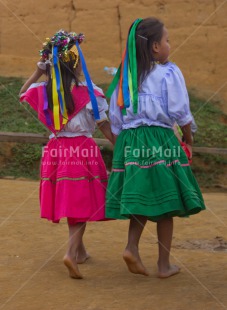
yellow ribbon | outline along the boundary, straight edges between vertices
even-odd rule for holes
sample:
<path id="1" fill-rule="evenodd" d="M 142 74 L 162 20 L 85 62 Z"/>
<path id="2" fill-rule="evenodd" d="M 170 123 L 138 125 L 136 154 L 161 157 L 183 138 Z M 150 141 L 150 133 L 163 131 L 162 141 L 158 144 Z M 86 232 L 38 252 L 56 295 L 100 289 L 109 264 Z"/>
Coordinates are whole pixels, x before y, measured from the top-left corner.
<path id="1" fill-rule="evenodd" d="M 134 96 L 133 92 L 132 77 L 129 65 L 128 67 L 128 79 L 129 89 L 131 97 L 132 102 L 133 102 L 133 98 Z"/>
<path id="2" fill-rule="evenodd" d="M 63 112 L 62 110 L 63 115 L 63 119 L 62 123 L 65 124 L 66 124 L 68 120 L 68 116 L 66 106 L 65 100 L 64 91 L 62 80 L 62 77 L 60 73 L 60 92 L 62 97 L 63 105 Z M 61 72 L 60 67 L 60 63 L 58 60 L 58 65 L 57 63 L 58 67 L 59 73 Z"/>
<path id="3" fill-rule="evenodd" d="M 53 111 L 54 123 L 54 127 L 56 130 L 60 130 L 60 123 L 59 106 L 59 102 L 57 90 L 57 86 L 56 77 L 55 73 L 54 66 L 52 66 L 52 89 L 53 107 Z"/>

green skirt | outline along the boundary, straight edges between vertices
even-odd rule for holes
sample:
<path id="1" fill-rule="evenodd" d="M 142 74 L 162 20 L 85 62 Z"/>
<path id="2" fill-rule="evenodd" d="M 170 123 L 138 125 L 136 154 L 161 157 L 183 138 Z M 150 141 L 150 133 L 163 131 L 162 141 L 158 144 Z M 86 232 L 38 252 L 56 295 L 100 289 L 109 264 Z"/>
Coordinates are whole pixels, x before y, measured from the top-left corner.
<path id="1" fill-rule="evenodd" d="M 126 219 L 131 217 L 131 215 L 142 215 L 155 222 L 163 218 L 176 216 L 183 217 L 195 214 L 205 209 L 203 198 L 201 192 L 192 172 L 186 156 L 172 130 L 165 128 L 153 126 L 146 126 L 125 130 L 123 130 L 118 137 L 114 150 L 112 170 L 108 183 L 106 209 L 106 218 Z"/>

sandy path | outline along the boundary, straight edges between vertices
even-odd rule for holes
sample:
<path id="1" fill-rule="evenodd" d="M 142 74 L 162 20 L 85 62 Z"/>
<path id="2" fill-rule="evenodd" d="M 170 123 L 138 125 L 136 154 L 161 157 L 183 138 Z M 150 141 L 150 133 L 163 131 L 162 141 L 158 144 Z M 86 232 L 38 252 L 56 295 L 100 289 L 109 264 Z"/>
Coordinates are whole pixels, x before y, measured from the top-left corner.
<path id="1" fill-rule="evenodd" d="M 0 309 L 25 310 L 73 309 L 80 310 L 110 310 L 114 309 L 147 310 L 167 310 L 204 309 L 208 310 L 227 309 L 227 194 L 219 193 L 208 193 L 204 195 L 208 210 L 188 219 L 176 219 L 173 243 L 172 261 L 181 265 L 182 271 L 180 275 L 164 280 L 155 278 L 157 254 L 155 224 L 149 222 L 141 239 L 141 254 L 144 263 L 150 272 L 150 277 L 137 276 L 129 273 L 121 257 L 127 236 L 128 221 L 113 221 L 105 223 L 89 223 L 85 239 L 88 250 L 92 257 L 80 269 L 84 276 L 84 280 L 75 280 L 68 278 L 67 272 L 62 262 L 68 236 L 66 222 L 62 221 L 60 225 L 55 225 L 39 218 L 38 192 L 39 188 L 38 182 L 33 182 L 9 180 L 0 180 L 1 196 L 0 218 L 1 222 L 0 281 Z"/>

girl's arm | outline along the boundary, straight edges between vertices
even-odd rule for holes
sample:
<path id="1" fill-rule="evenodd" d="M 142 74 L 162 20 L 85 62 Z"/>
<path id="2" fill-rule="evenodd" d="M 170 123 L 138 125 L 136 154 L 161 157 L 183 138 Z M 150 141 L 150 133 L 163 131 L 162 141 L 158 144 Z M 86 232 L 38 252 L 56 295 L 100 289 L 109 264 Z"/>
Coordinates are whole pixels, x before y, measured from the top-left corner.
<path id="1" fill-rule="evenodd" d="M 190 124 L 186 124 L 188 125 L 180 126 L 180 127 L 182 131 L 184 139 L 187 145 L 188 144 L 192 146 L 193 142 L 193 140 L 191 132 L 191 126 Z"/>
<path id="2" fill-rule="evenodd" d="M 25 92 L 26 92 L 28 88 L 29 88 L 31 84 L 37 82 L 37 81 L 45 72 L 45 71 L 40 69 L 40 68 L 37 67 L 37 68 L 34 72 L 25 83 L 22 87 L 19 94 L 20 95 Z"/>
<path id="3" fill-rule="evenodd" d="M 110 124 L 108 120 L 104 120 L 100 122 L 97 122 L 97 125 L 98 127 L 107 139 L 114 145 L 116 141 L 117 136 L 112 133 L 111 130 Z"/>
<path id="4" fill-rule="evenodd" d="M 191 132 L 191 124 L 186 124 L 188 125 L 180 126 L 180 127 L 182 131 L 184 139 L 185 142 L 191 154 L 191 158 L 192 156 L 192 148 L 193 140 Z"/>

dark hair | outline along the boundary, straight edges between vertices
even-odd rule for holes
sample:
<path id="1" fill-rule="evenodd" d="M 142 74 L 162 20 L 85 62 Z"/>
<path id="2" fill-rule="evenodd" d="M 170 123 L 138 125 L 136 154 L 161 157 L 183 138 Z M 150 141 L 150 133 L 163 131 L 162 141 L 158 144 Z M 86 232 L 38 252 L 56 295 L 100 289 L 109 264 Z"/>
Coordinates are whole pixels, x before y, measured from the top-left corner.
<path id="1" fill-rule="evenodd" d="M 63 86 L 64 90 L 64 94 L 67 112 L 69 115 L 73 113 L 75 109 L 75 107 L 72 96 L 71 91 L 72 81 L 74 80 L 75 81 L 75 85 L 78 86 L 79 82 L 80 68 L 79 70 L 80 64 L 80 60 L 79 60 L 76 68 L 73 68 L 75 61 L 69 53 L 70 61 L 66 62 L 63 62 L 60 58 L 60 67 Z M 47 70 L 48 80 L 46 88 L 47 90 L 48 106 L 52 111 L 53 109 L 52 89 L 52 85 L 51 70 L 50 65 L 47 65 Z"/>
<path id="2" fill-rule="evenodd" d="M 162 38 L 164 25 L 159 19 L 152 17 L 148 17 L 150 18 L 143 19 L 138 25 L 135 36 L 136 36 L 136 49 L 137 65 L 138 85 L 140 85 L 150 71 L 154 66 L 155 60 L 152 54 L 152 47 L 154 42 L 160 42 Z"/>

